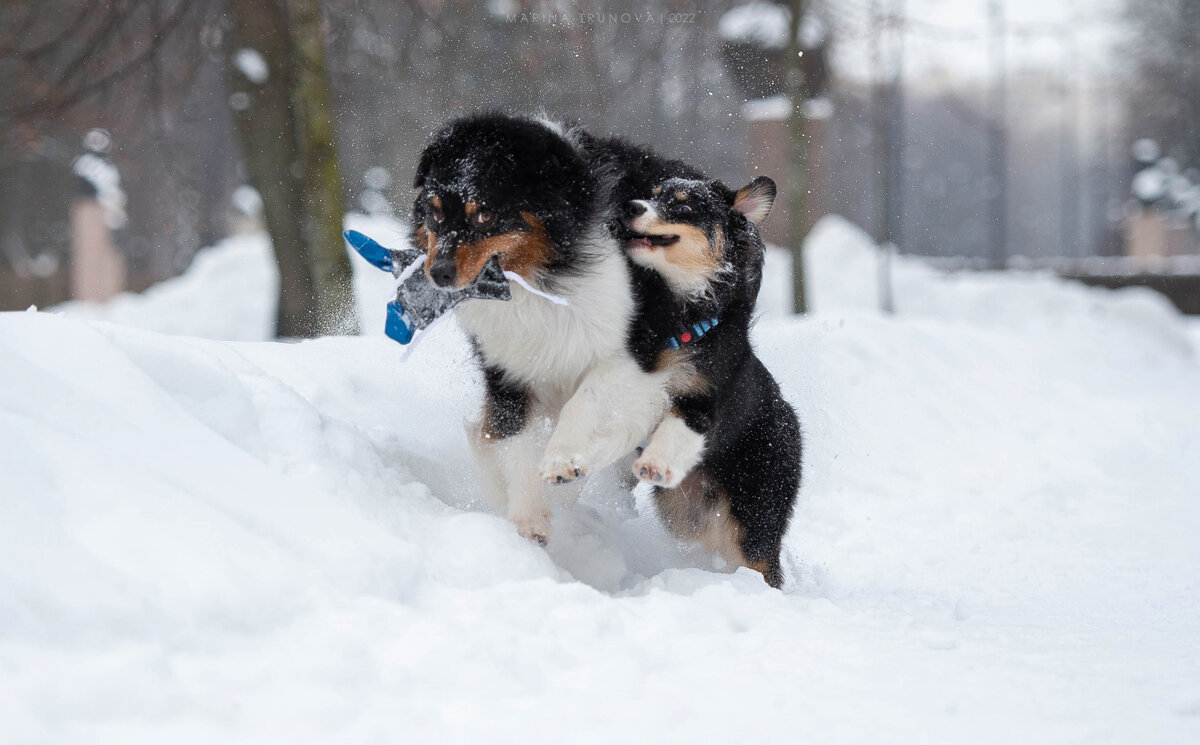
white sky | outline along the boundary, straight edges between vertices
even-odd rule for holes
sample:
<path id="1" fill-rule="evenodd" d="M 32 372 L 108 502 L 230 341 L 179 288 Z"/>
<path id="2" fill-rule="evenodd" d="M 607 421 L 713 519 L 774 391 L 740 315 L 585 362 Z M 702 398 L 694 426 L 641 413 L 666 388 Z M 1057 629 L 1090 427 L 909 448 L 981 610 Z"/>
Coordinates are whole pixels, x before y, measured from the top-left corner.
<path id="1" fill-rule="evenodd" d="M 1118 37 L 1121 0 L 1001 0 L 1007 24 L 1022 33 L 1008 38 L 1007 53 L 1010 72 L 1037 67 L 1059 71 L 1073 42 L 1080 52 L 1077 69 L 1092 79 L 1108 71 L 1114 43 Z M 958 80 L 985 78 L 989 73 L 988 0 L 876 0 L 883 10 L 900 9 L 901 16 L 911 19 L 905 37 L 905 75 L 907 83 L 919 85 L 928 76 Z M 837 45 L 833 60 L 837 75 L 861 79 L 870 73 L 869 33 L 871 0 L 825 0 L 824 10 L 836 23 Z"/>

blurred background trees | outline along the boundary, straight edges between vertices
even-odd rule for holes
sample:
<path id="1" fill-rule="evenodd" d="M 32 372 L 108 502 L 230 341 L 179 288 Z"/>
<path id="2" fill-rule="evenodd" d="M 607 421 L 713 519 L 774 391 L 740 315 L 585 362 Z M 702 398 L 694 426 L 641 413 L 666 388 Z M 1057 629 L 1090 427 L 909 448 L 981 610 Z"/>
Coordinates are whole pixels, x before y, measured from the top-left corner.
<path id="1" fill-rule="evenodd" d="M 780 117 L 771 97 L 781 91 L 791 30 L 771 24 L 790 3 L 737 0 L 671 0 L 551 3 L 538 0 L 9 0 L 0 4 L 0 308 L 53 304 L 70 296 L 71 204 L 87 196 L 107 205 L 110 228 L 133 290 L 181 272 L 197 252 L 231 232 L 264 223 L 271 229 L 282 273 L 279 333 L 296 336 L 346 329 L 344 253 L 330 226 L 342 208 L 404 217 L 411 197 L 410 174 L 431 131 L 451 115 L 487 108 L 549 113 L 654 146 L 731 183 L 789 171 L 787 156 L 774 154 L 764 123 Z M 802 29 L 818 29 L 824 53 L 800 81 L 811 123 L 806 218 L 833 211 L 897 243 L 899 250 L 968 262 L 990 256 L 995 190 L 1007 188 L 1004 254 L 1043 258 L 1120 253 L 1133 166 L 1128 144 L 1151 137 L 1175 160 L 1181 177 L 1197 164 L 1196 21 L 1200 6 L 1189 0 L 1127 0 L 1089 0 L 1050 25 L 988 20 L 986 7 L 1008 8 L 1008 1 L 980 0 L 972 20 L 942 19 L 935 11 L 949 7 L 916 0 L 806 0 Z M 993 38 L 1003 41 L 1007 62 L 1000 72 L 971 56 Z M 989 138 L 1001 130 L 1007 138 L 1002 180 L 988 160 Z M 1008 107 L 989 111 L 988 94 L 1001 72 Z M 798 245 L 781 227 L 782 212 L 767 222 L 776 242 Z M 1136 30 L 1123 47 L 1113 41 L 1125 27 Z M 252 29 L 254 17 L 276 19 Z"/>
<path id="2" fill-rule="evenodd" d="M 690 13 L 688 23 L 625 23 L 603 19 L 582 28 L 526 13 L 520 3 L 271 0 L 14 0 L 0 5 L 0 65 L 0 245 L 0 301 L 6 309 L 67 298 L 70 245 L 67 210 L 75 192 L 71 169 L 87 131 L 102 131 L 112 144 L 105 156 L 119 173 L 130 216 L 115 238 L 129 264 L 129 285 L 139 288 L 182 271 L 198 250 L 221 239 L 247 210 L 271 228 L 283 278 L 279 332 L 290 336 L 344 329 L 343 297 L 319 289 L 318 277 L 347 274 L 342 242 L 313 217 L 340 211 L 339 202 L 353 209 L 401 214 L 408 208 L 410 174 L 430 132 L 450 115 L 486 108 L 550 112 L 656 145 L 722 175 L 740 174 L 742 154 L 736 114 L 739 103 L 724 83 L 714 28 L 721 3 Z M 323 51 L 333 128 L 325 133 L 312 104 L 320 99 L 318 51 Z M 605 7 L 610 13 L 667 13 L 671 4 L 626 2 Z M 324 187 L 323 197 L 297 195 L 296 188 Z M 326 308 L 314 318 L 305 310 L 315 298 Z M 335 143 L 337 160 L 304 161 L 328 152 Z M 246 76 L 263 64 L 268 71 L 260 83 Z M 261 203 L 237 188 L 254 185 Z M 340 166 L 340 195 L 329 195 Z M 302 33 L 295 25 L 301 16 L 311 21 Z"/>
<path id="3" fill-rule="evenodd" d="M 1200 4 L 1194 0 L 1126 0 L 1123 14 L 1132 32 L 1125 46 L 1131 80 L 1128 91 L 1131 128 L 1141 137 L 1152 138 L 1161 146 L 1164 155 L 1171 157 L 1184 166 L 1200 168 Z"/>
<path id="4" fill-rule="evenodd" d="M 1124 12 L 1131 31 L 1126 47 L 1129 63 L 1130 130 L 1138 135 L 1131 149 L 1136 171 L 1131 181 L 1136 202 L 1128 214 L 1131 253 L 1148 252 L 1153 246 L 1164 245 L 1167 253 L 1188 253 L 1200 231 L 1200 3 L 1190 0 L 1127 0 Z"/>

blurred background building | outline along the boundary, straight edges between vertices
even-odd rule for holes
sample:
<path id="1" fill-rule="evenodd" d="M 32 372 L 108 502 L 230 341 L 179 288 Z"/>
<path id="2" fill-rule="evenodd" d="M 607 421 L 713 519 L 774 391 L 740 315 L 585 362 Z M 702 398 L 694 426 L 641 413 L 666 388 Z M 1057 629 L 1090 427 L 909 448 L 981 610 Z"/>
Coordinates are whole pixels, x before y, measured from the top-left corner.
<path id="1" fill-rule="evenodd" d="M 733 184 L 763 172 L 787 184 L 789 10 L 803 5 L 799 44 L 807 86 L 808 188 L 804 225 L 822 213 L 839 213 L 901 250 L 967 266 L 1051 265 L 1068 274 L 1140 273 L 1144 264 L 1096 263 L 1093 257 L 1197 255 L 1200 228 L 1200 4 L 1190 0 L 817 0 L 779 5 L 763 1 L 542 2 L 531 0 L 323 0 L 318 6 L 344 203 L 348 209 L 404 216 L 416 157 L 433 129 L 450 116 L 479 109 L 544 112 L 651 145 Z M 73 297 L 103 299 L 122 287 L 138 289 L 183 271 L 197 252 L 233 231 L 257 229 L 263 205 L 241 157 L 233 118 L 251 103 L 230 81 L 268 74 L 258 50 L 236 42 L 233 0 L 17 0 L 0 6 L 0 309 L 46 306 Z M 796 220 L 784 203 L 767 227 L 773 242 L 795 243 Z M 1158 261 L 1155 271 L 1185 273 L 1191 265 Z"/>

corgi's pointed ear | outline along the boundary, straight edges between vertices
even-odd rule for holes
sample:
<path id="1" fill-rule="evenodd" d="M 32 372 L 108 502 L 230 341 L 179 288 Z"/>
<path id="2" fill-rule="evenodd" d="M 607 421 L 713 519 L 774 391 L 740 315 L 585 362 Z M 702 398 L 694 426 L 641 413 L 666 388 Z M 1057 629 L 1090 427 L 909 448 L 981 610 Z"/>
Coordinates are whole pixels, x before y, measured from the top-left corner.
<path id="1" fill-rule="evenodd" d="M 759 225 L 763 222 L 770 212 L 777 194 L 776 183 L 767 176 L 759 176 L 737 192 L 734 199 L 733 209 L 742 213 L 755 225 Z"/>

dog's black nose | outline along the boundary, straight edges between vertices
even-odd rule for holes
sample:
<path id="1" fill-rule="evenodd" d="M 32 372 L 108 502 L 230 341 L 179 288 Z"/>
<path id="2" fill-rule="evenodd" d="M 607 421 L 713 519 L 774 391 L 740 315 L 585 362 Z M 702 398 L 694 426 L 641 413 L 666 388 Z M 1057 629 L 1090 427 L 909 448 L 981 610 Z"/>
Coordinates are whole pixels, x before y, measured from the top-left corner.
<path id="1" fill-rule="evenodd" d="M 646 212 L 646 206 L 638 200 L 632 200 L 625 203 L 623 207 L 623 216 L 627 222 Z"/>
<path id="2" fill-rule="evenodd" d="M 451 260 L 437 259 L 436 257 L 429 269 L 429 274 L 434 283 L 441 287 L 450 287 L 454 285 L 456 281 L 456 270 L 455 263 Z"/>

